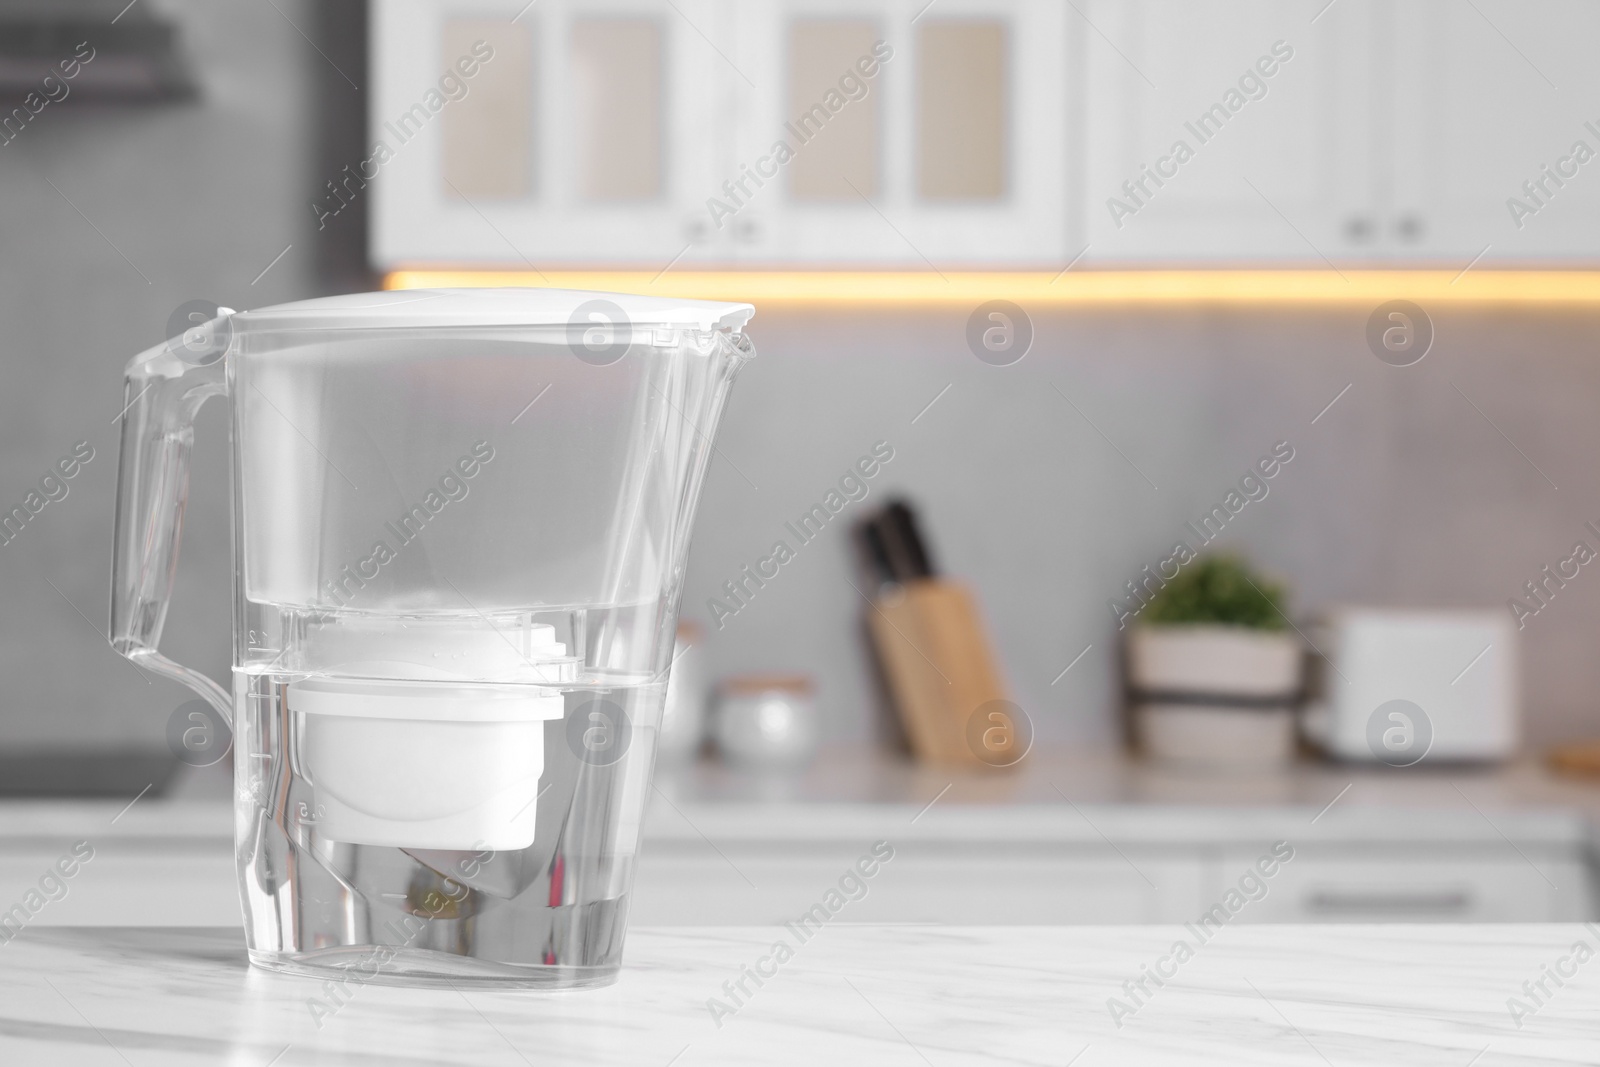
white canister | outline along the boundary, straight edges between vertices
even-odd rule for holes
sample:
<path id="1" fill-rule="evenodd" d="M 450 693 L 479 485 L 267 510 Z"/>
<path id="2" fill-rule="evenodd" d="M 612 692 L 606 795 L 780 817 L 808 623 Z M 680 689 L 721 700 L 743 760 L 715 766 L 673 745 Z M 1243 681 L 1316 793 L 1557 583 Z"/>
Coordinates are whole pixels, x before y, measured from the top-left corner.
<path id="1" fill-rule="evenodd" d="M 749 766 L 792 767 L 805 764 L 814 756 L 818 742 L 818 727 L 812 683 L 805 676 L 756 674 L 731 677 L 723 683 L 713 732 L 719 750 L 730 763 Z"/>

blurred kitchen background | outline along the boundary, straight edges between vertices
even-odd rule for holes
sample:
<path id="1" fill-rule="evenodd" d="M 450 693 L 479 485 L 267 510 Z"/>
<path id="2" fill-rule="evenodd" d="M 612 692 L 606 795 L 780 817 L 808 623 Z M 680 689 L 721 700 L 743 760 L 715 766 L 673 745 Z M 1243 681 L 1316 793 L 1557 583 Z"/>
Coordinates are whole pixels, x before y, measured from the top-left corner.
<path id="1" fill-rule="evenodd" d="M 1600 362 L 1600 172 L 1573 145 L 1600 147 L 1595 4 L 1360 0 L 869 0 L 606 0 L 248 0 L 0 0 L 0 78 L 19 101 L 62 45 L 95 44 L 68 96 L 12 123 L 0 144 L 0 503 L 10 508 L 81 441 L 94 451 L 68 490 L 0 549 L 0 752 L 163 752 L 169 716 L 191 696 L 113 654 L 103 633 L 124 362 L 167 336 L 173 311 L 193 299 L 241 309 L 392 284 L 473 284 L 472 271 L 512 271 L 514 285 L 613 278 L 618 286 L 702 295 L 753 300 L 757 356 L 736 384 L 699 514 L 681 614 L 696 623 L 709 717 L 717 679 L 756 673 L 803 677 L 813 689 L 818 752 L 793 789 L 729 785 L 712 744 L 683 809 L 704 830 L 715 794 L 924 804 L 959 777 L 970 800 L 1307 804 L 1311 815 L 1362 774 L 1379 800 L 1459 808 L 1463 788 L 1381 767 L 1324 766 L 1308 747 L 1260 787 L 1129 756 L 1125 647 L 1114 604 L 1281 442 L 1294 454 L 1215 542 L 1285 589 L 1284 614 L 1302 629 L 1340 605 L 1413 610 L 1478 609 L 1513 636 L 1494 656 L 1514 688 L 1495 708 L 1514 738 L 1456 773 L 1515 810 L 1477 829 L 1487 863 L 1522 866 L 1497 834 L 1548 808 L 1557 822 L 1525 826 L 1539 895 L 1558 866 L 1574 880 L 1533 912 L 1422 895 L 1454 917 L 1592 917 L 1593 831 L 1576 819 L 1600 794 L 1545 767 L 1549 750 L 1600 736 L 1600 580 L 1581 568 L 1520 628 L 1511 607 L 1600 522 Z M 1032 727 L 1034 761 L 1059 760 L 1060 774 L 916 770 L 870 639 L 857 524 L 895 497 L 910 501 L 939 570 L 971 590 L 1008 699 Z M 178 585 L 163 650 L 221 680 L 228 676 L 231 573 L 225 411 L 202 411 Z M 882 441 L 894 450 L 868 487 L 735 613 L 718 619 L 713 601 Z M 1369 339 L 1372 316 L 1391 299 L 1419 304 L 1433 339 L 1418 363 L 1383 357 Z M 817 102 L 831 118 L 764 186 L 727 192 Z M 1031 343 L 1010 363 L 977 345 L 993 298 L 1014 300 Z M 447 97 L 370 180 L 355 176 L 431 89 Z M 441 79 L 478 39 L 495 49 L 455 100 Z M 915 272 L 898 291 L 868 271 Z M 1154 834 L 1206 836 L 1156 817 Z M 854 64 L 887 42 L 870 76 Z M 1106 885 L 1131 876 L 1110 855 Z"/>

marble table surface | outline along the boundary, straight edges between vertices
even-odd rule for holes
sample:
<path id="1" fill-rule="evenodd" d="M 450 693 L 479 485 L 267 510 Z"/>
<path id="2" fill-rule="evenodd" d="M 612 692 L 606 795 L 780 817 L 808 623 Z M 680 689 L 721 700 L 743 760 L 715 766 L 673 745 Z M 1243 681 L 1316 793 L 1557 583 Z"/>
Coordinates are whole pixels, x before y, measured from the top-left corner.
<path id="1" fill-rule="evenodd" d="M 1486 1067 L 1515 1064 L 1600 1064 L 1600 926 L 1227 926 L 1202 943 L 1184 927 L 967 927 L 834 924 L 823 928 L 737 1002 L 724 989 L 788 934 L 780 928 L 639 928 L 630 934 L 622 979 L 606 989 L 558 994 L 362 987 L 333 1015 L 318 1019 L 307 1006 L 317 983 L 249 969 L 238 929 L 31 928 L 0 949 L 0 1064 L 277 1067 L 314 1064 L 401 1065 L 617 1064 L 683 1067 L 705 1064 L 942 1065 L 986 1062 L 1084 1067 L 1149 1064 L 1405 1064 Z M 1160 987 L 1142 975 L 1157 965 L 1170 975 Z M 1192 946 L 1182 963 L 1169 953 L 1180 938 Z M 714 1018 L 707 1002 L 715 996 L 730 1010 Z"/>

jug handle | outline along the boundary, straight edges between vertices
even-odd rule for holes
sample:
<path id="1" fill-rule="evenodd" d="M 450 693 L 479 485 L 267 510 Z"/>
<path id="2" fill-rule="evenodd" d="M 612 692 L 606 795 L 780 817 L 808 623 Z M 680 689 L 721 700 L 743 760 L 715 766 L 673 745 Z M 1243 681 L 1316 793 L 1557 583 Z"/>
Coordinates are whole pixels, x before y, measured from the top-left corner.
<path id="1" fill-rule="evenodd" d="M 127 366 L 115 520 L 109 636 L 113 649 L 134 663 L 183 684 L 211 704 L 227 723 L 233 719 L 229 692 L 211 678 L 163 656 L 158 646 L 172 593 L 187 497 L 194 421 L 200 407 L 210 397 L 228 394 L 228 362 L 222 351 L 197 355 L 195 350 L 170 341 L 138 355 Z M 211 328 L 226 320 L 218 318 L 204 328 Z"/>

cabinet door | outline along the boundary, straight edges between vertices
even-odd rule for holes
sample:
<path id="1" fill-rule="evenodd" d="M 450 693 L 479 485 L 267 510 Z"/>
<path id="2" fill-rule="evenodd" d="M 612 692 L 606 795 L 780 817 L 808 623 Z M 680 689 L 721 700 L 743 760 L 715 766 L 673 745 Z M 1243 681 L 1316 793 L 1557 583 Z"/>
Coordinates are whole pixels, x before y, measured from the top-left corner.
<path id="1" fill-rule="evenodd" d="M 1600 108 L 1593 105 L 1600 85 L 1589 50 L 1600 34 L 1600 5 L 1586 0 L 1554 0 L 1532 5 L 1490 0 L 1465 5 L 1452 0 L 1401 0 L 1381 12 L 1377 38 L 1393 77 L 1392 188 L 1381 213 L 1391 255 L 1465 264 L 1487 250 L 1482 262 L 1512 263 L 1595 256 L 1600 252 Z"/>
<path id="2" fill-rule="evenodd" d="M 1434 842 L 1401 850 L 1379 844 L 1353 847 L 1307 844 L 1266 883 L 1265 896 L 1239 912 L 1239 921 L 1300 923 L 1447 922 L 1576 922 L 1591 918 L 1593 876 L 1579 854 L 1526 846 L 1524 859 L 1502 845 L 1470 850 L 1454 850 Z M 1230 853 L 1221 865 L 1226 881 L 1213 886 L 1214 898 L 1219 901 L 1254 860 L 1252 854 Z"/>
<path id="3" fill-rule="evenodd" d="M 728 49 L 716 0 L 385 0 L 371 4 L 374 87 L 369 129 L 387 147 L 383 158 L 369 161 L 374 201 L 372 258 L 379 267 L 424 263 L 462 263 L 519 268 L 565 263 L 616 263 L 658 266 L 715 252 L 701 202 L 726 148 L 728 124 L 719 107 L 727 74 L 717 53 Z"/>
<path id="4" fill-rule="evenodd" d="M 772 0 L 729 6 L 739 42 L 736 61 L 750 76 L 734 95 L 738 124 L 734 170 L 721 186 L 718 229 L 732 232 L 741 261 L 908 267 L 1059 264 L 1067 247 L 1067 96 L 1076 76 L 1063 6 L 1032 0 Z"/>
<path id="5" fill-rule="evenodd" d="M 848 922 L 972 925 L 1051 925 L 1093 923 L 1178 923 L 1191 920 L 1203 909 L 1203 868 L 1198 856 L 1182 849 L 1129 849 L 1124 857 L 1102 847 L 1065 847 L 1053 842 L 903 841 L 896 842 L 894 858 L 875 873 L 865 897 L 851 902 L 841 917 Z M 640 925 L 775 925 L 804 916 L 863 852 L 860 841 L 806 841 L 781 844 L 720 840 L 714 850 L 698 837 L 649 841 L 642 854 L 630 905 L 630 919 Z"/>
<path id="6" fill-rule="evenodd" d="M 231 838 L 174 836 L 170 838 L 95 838 L 92 861 L 82 864 L 68 882 L 65 895 L 52 899 L 29 920 L 28 926 L 237 926 L 240 922 L 239 887 Z M 63 855 L 69 855 L 74 837 L 55 841 L 32 837 L 0 841 L 0 898 L 12 905 L 41 890 L 41 879 Z"/>
<path id="7" fill-rule="evenodd" d="M 1371 2 L 1341 0 L 1311 22 L 1314 11 L 1269 0 L 1101 0 L 1081 7 L 1095 28 L 1088 45 L 1088 262 L 1258 261 L 1318 265 L 1362 256 L 1376 239 L 1371 216 L 1375 146 L 1372 123 L 1380 110 L 1370 42 Z"/>

